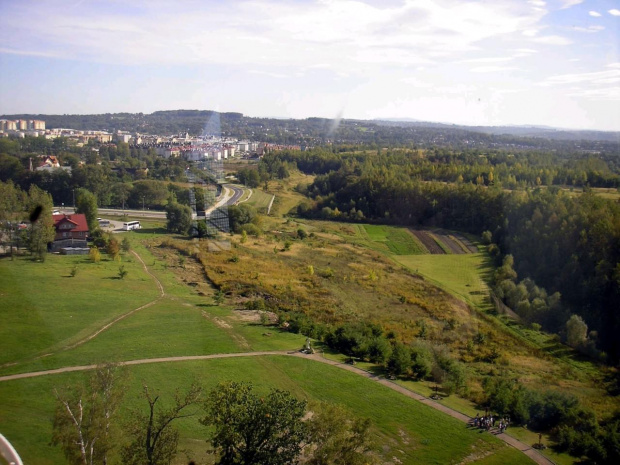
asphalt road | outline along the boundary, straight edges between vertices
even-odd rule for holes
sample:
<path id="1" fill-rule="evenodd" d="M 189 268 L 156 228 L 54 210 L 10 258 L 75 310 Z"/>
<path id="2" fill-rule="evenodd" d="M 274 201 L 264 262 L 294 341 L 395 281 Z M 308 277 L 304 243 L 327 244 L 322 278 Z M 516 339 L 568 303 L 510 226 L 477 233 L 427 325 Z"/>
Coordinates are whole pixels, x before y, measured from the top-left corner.
<path id="1" fill-rule="evenodd" d="M 142 210 L 99 208 L 98 213 L 100 217 L 109 216 L 121 216 L 125 215 L 133 217 L 138 217 L 154 219 L 166 219 L 166 211 Z M 227 190 L 231 190 L 233 193 L 222 205 L 233 205 L 237 203 L 243 194 L 244 189 L 230 184 L 224 184 L 223 186 L 222 197 L 227 195 Z M 73 213 L 74 211 L 73 207 L 63 207 L 57 206 L 53 208 L 64 213 Z"/>
<path id="2" fill-rule="evenodd" d="M 231 185 L 226 185 L 224 186 L 234 191 L 233 195 L 226 204 L 229 205 L 233 205 L 237 203 L 243 194 L 244 190 L 241 188 Z"/>

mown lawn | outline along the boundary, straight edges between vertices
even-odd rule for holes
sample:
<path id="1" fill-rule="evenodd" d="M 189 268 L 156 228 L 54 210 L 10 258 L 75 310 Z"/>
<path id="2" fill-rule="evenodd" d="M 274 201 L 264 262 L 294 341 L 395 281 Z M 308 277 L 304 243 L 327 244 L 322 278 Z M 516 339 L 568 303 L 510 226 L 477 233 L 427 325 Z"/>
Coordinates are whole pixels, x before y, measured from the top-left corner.
<path id="1" fill-rule="evenodd" d="M 430 281 L 464 300 L 484 309 L 490 305 L 488 301 L 488 289 L 485 279 L 492 271 L 487 254 L 477 253 L 475 254 L 426 255 L 394 255 L 393 259 L 407 268 L 422 275 Z"/>
<path id="2" fill-rule="evenodd" d="M 265 192 L 258 188 L 254 188 L 250 197 L 244 202 L 242 202 L 252 206 L 257 209 L 257 211 L 266 213 L 268 207 L 271 201 L 273 194 Z"/>
<path id="3" fill-rule="evenodd" d="M 55 350 L 80 340 L 115 318 L 156 298 L 158 294 L 151 277 L 144 272 L 140 263 L 131 255 L 125 255 L 120 263 L 109 260 L 104 253 L 100 263 L 91 263 L 86 256 L 65 256 L 48 254 L 45 263 L 36 263 L 25 257 L 21 257 L 12 261 L 7 258 L 0 260 L 0 336 L 2 349 L 0 353 L 0 363 L 14 362 Z M 122 280 L 118 279 L 119 265 L 124 265 L 129 274 Z M 71 269 L 77 265 L 76 277 L 70 277 Z"/>
<path id="4" fill-rule="evenodd" d="M 284 332 L 235 317 L 231 310 L 214 306 L 212 298 L 198 295 L 192 287 L 181 282 L 165 264 L 156 260 L 147 248 L 134 242 L 134 248 L 163 285 L 166 293 L 165 297 L 119 321 L 90 341 L 65 351 L 60 344 L 54 347 L 45 346 L 45 352 L 56 352 L 52 355 L 0 368 L 0 374 L 8 374 L 51 369 L 67 366 L 158 357 L 267 350 L 293 350 L 301 347 L 305 338 L 300 335 Z M 10 306 L 2 306 L 7 324 L 0 327 L 6 336 L 2 341 L 2 356 L 11 361 L 23 360 L 21 354 L 31 348 L 32 343 L 25 344 L 12 333 L 19 332 L 25 341 L 30 341 L 30 333 L 46 332 L 52 335 L 73 331 L 81 336 L 74 341 L 88 336 L 110 321 L 102 321 L 95 327 L 89 317 L 113 305 L 122 309 L 115 316 L 128 312 L 158 297 L 159 293 L 152 277 L 144 273 L 141 264 L 129 254 L 123 263 L 130 272 L 124 280 L 113 280 L 120 289 L 101 288 L 97 290 L 98 296 L 77 318 L 70 315 L 63 321 L 47 314 L 59 315 L 56 305 L 50 306 L 47 294 L 41 291 L 28 294 L 24 287 L 14 286 L 10 294 L 3 289 L 4 298 L 9 296 L 17 302 L 24 301 L 23 313 L 28 308 L 36 310 L 40 316 L 40 327 L 31 328 L 29 321 L 20 321 L 20 317 L 10 314 Z M 68 265 L 62 258 L 79 261 L 80 270 L 75 278 L 59 278 L 73 283 L 82 282 L 95 286 L 102 275 L 118 271 L 118 263 L 113 269 L 108 262 L 82 264 L 84 257 L 67 257 L 51 256 L 47 263 L 41 264 L 26 260 L 11 262 L 0 262 L 0 269 L 11 278 L 17 279 L 18 272 L 8 273 L 5 265 L 17 264 L 21 274 L 52 273 Z M 78 298 L 87 301 L 89 294 L 78 294 Z M 10 346 L 4 342 L 12 336 L 14 340 Z M 139 283 L 141 287 L 132 286 L 132 279 Z M 0 289 L 6 284 L 8 280 L 1 280 Z"/>
<path id="5" fill-rule="evenodd" d="M 381 464 L 396 458 L 404 464 L 425 463 L 459 463 L 468 456 L 475 464 L 479 458 L 485 463 L 521 464 L 531 462 L 520 452 L 505 445 L 491 435 L 470 430 L 460 422 L 376 383 L 337 368 L 306 360 L 275 356 L 267 357 L 184 362 L 129 367 L 125 378 L 127 386 L 120 419 L 129 417 L 131 408 L 144 408 L 146 402 L 138 397 L 143 384 L 162 395 L 162 402 L 168 403 L 175 389 L 187 387 L 195 379 L 208 390 L 223 380 L 251 381 L 259 391 L 266 393 L 272 387 L 288 390 L 299 398 L 344 404 L 355 416 L 372 418 L 374 435 L 382 456 Z M 74 385 L 85 377 L 86 373 L 73 373 L 5 382 L 0 383 L 0 428 L 17 449 L 25 463 L 36 465 L 64 463 L 60 449 L 50 445 L 54 404 L 54 387 L 62 391 L 66 385 Z M 178 422 L 181 438 L 181 448 L 187 449 L 187 455 L 179 454 L 174 464 L 187 463 L 189 459 L 202 463 L 212 463 L 206 452 L 208 431 L 196 420 L 205 414 L 199 410 L 196 416 Z M 118 457 L 113 456 L 111 462 L 119 464 Z"/>

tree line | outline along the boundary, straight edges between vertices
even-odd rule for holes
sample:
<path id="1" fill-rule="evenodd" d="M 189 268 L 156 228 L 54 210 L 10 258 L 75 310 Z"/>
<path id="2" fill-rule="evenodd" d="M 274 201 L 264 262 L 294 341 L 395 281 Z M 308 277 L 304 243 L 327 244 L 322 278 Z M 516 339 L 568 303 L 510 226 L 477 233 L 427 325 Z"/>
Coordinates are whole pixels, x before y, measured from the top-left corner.
<path id="1" fill-rule="evenodd" d="M 53 419 L 53 432 L 51 444 L 61 448 L 68 463 L 72 465 L 108 464 L 113 456 L 119 455 L 125 465 L 169 465 L 177 454 L 179 435 L 176 425 L 182 419 L 193 419 L 204 426 L 205 447 L 210 444 L 209 453 L 215 456 L 217 465 L 281 465 L 296 464 L 303 458 L 304 463 L 313 465 L 368 464 L 376 463 L 373 450 L 372 427 L 370 420 L 354 417 L 342 406 L 321 402 L 309 403 L 294 396 L 288 391 L 273 389 L 266 392 L 247 382 L 225 381 L 208 391 L 196 381 L 185 390 L 177 389 L 172 396 L 163 394 L 157 389 L 143 383 L 138 406 L 127 410 L 124 405 L 124 394 L 128 387 L 126 370 L 115 364 L 99 365 L 83 383 L 64 388 L 55 388 L 56 408 Z"/>
<path id="2" fill-rule="evenodd" d="M 553 186 L 512 191 L 471 182 L 453 183 L 426 180 L 412 175 L 403 164 L 402 157 L 379 154 L 368 154 L 364 157 L 358 153 L 341 156 L 323 152 L 311 154 L 290 152 L 273 156 L 292 164 L 299 157 L 297 167 L 310 174 L 314 167 L 327 173 L 316 176 L 313 183 L 298 188 L 310 198 L 298 206 L 296 213 L 305 217 L 351 221 L 365 221 L 421 227 L 441 227 L 469 232 L 479 235 L 488 230 L 488 241 L 494 245 L 489 249 L 500 266 L 505 255 L 512 255 L 515 276 L 510 277 L 519 290 L 519 294 L 499 292 L 501 298 L 530 321 L 543 325 L 547 330 L 561 332 L 571 314 L 579 315 L 595 333 L 596 343 L 615 361 L 620 355 L 620 341 L 616 336 L 620 329 L 620 317 L 615 310 L 620 307 L 620 203 L 597 196 L 587 189 L 582 195 L 575 195 Z M 498 279 L 498 290 L 510 285 Z"/>

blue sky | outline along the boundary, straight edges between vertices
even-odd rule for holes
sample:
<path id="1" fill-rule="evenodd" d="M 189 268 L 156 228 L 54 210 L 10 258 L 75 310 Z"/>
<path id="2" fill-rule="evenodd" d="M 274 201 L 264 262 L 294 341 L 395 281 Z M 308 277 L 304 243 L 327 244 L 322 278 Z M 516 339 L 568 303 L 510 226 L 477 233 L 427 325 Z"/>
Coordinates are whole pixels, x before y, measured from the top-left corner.
<path id="1" fill-rule="evenodd" d="M 407 118 L 473 125 L 530 124 L 620 131 L 620 2 L 603 0 L 315 0 L 284 1 L 140 0 L 0 1 L 0 113 L 61 113 L 148 112 L 170 109 L 210 109 L 241 112 L 249 116 L 377 118 Z"/>

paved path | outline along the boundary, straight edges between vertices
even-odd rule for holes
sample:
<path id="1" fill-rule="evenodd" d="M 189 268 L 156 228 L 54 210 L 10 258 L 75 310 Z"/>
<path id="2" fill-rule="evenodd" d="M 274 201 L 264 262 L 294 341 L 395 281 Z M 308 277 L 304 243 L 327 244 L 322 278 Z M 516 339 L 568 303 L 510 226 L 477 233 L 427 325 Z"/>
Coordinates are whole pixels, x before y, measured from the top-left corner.
<path id="1" fill-rule="evenodd" d="M 375 375 L 351 365 L 328 359 L 318 354 L 306 355 L 296 351 L 261 351 L 257 352 L 218 354 L 196 356 L 185 356 L 144 359 L 121 362 L 121 365 L 129 366 L 156 363 L 166 363 L 199 360 L 204 360 L 239 357 L 274 356 L 290 356 L 308 359 L 340 368 L 372 380 L 406 396 L 448 415 L 464 423 L 469 424 L 471 418 L 440 403 L 413 392 L 397 384 L 382 377 Z M 553 462 L 528 445 L 506 434 L 502 433 L 495 436 L 509 445 L 518 449 L 539 465 L 554 465 Z M 93 370 L 97 365 L 86 365 L 82 366 L 66 367 L 53 370 L 25 373 L 4 376 L 0 376 L 0 382 L 71 372 Z"/>

